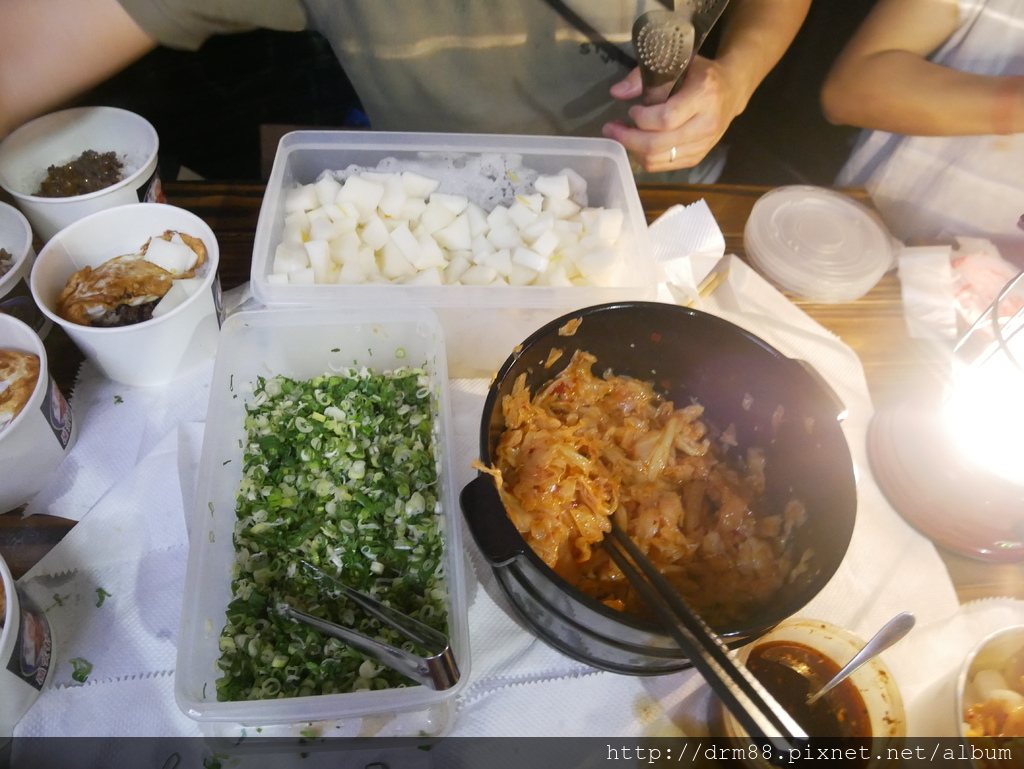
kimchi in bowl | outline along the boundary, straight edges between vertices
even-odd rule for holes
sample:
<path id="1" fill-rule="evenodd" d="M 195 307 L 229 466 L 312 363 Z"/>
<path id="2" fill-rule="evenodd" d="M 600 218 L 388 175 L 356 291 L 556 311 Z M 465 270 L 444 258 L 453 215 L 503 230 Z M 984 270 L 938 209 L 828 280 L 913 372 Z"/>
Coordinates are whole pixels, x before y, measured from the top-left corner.
<path id="1" fill-rule="evenodd" d="M 805 363 L 786 357 L 760 339 L 733 324 L 699 311 L 653 301 L 591 306 L 553 320 L 525 340 L 503 364 L 489 390 L 482 415 L 478 475 L 462 492 L 461 503 L 470 531 L 521 620 L 541 638 L 567 655 L 602 669 L 633 675 L 661 674 L 689 667 L 685 654 L 649 615 L 600 546 L 612 515 L 689 602 L 731 646 L 749 642 L 799 610 L 830 580 L 845 554 L 854 528 L 856 497 L 853 463 L 839 422 L 844 408 L 821 378 Z"/>

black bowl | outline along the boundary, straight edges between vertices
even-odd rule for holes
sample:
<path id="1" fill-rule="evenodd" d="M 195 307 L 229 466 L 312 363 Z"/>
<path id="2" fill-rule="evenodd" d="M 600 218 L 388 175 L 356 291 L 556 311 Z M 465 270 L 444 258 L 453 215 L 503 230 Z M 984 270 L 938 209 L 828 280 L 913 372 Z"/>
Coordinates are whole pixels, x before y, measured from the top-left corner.
<path id="1" fill-rule="evenodd" d="M 732 646 L 748 643 L 800 609 L 824 587 L 841 563 L 851 539 L 856 513 L 856 491 L 853 463 L 839 423 L 844 409 L 832 391 L 807 364 L 786 357 L 760 339 L 733 324 L 701 311 L 655 302 L 631 302 L 590 306 L 552 321 L 531 335 L 503 364 L 489 390 L 481 420 L 480 458 L 489 465 L 504 425 L 500 402 L 523 372 L 531 391 L 557 375 L 579 348 L 597 356 L 595 369 L 654 382 L 665 396 L 681 405 L 694 399 L 704 406 L 703 420 L 714 430 L 734 425 L 738 451 L 758 445 L 766 454 L 766 503 L 777 510 L 794 496 L 805 503 L 809 519 L 797 530 L 796 551 L 814 550 L 807 578 L 786 586 L 771 602 L 742 622 L 714 629 Z M 605 670 L 634 675 L 664 674 L 691 666 L 680 647 L 655 623 L 608 608 L 565 582 L 534 553 L 509 519 L 490 475 L 480 474 L 463 489 L 460 500 L 471 534 L 521 619 L 539 637 L 571 657 Z M 575 317 L 583 320 L 573 337 L 559 336 L 559 329 Z M 552 348 L 565 352 L 552 367 L 544 367 Z"/>

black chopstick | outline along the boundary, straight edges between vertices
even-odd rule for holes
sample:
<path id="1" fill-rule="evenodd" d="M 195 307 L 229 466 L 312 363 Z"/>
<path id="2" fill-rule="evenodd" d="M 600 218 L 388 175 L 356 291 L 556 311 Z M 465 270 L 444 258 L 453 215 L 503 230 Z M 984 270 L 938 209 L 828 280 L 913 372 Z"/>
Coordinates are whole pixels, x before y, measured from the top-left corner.
<path id="1" fill-rule="evenodd" d="M 808 735 L 743 665 L 737 662 L 723 642 L 693 610 L 617 524 L 612 520 L 611 538 L 606 536 L 602 544 L 641 597 L 681 648 L 751 738 L 768 740 L 779 751 L 792 756 L 791 750 L 799 749 L 798 741 L 808 741 Z"/>

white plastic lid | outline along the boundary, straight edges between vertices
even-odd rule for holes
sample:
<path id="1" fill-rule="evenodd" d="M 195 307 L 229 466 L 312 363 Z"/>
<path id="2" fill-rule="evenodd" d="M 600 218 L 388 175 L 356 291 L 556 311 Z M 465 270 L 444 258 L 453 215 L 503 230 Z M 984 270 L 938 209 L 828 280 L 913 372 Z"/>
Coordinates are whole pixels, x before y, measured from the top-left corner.
<path id="1" fill-rule="evenodd" d="M 841 303 L 854 301 L 868 292 L 894 264 L 894 240 L 878 216 L 869 209 L 846 195 L 828 189 L 804 185 L 795 185 L 777 188 L 763 195 L 753 207 L 744 231 L 744 243 L 747 256 L 767 278 L 784 290 L 806 300 L 825 303 Z"/>

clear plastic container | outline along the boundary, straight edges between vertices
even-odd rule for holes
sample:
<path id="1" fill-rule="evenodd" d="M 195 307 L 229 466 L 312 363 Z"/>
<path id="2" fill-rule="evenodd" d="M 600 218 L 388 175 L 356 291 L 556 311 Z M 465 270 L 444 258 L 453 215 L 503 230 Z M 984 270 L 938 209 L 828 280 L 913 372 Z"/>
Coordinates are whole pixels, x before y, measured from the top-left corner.
<path id="1" fill-rule="evenodd" d="M 281 138 L 259 217 L 252 260 L 251 285 L 254 296 L 268 306 L 313 305 L 343 307 L 416 306 L 433 308 L 440 318 L 446 339 L 449 369 L 453 377 L 491 377 L 513 347 L 533 330 L 564 313 L 590 305 L 612 301 L 655 299 L 656 277 L 645 217 L 624 147 L 614 141 L 594 138 L 333 131 L 296 131 Z M 268 282 L 277 246 L 283 237 L 285 194 L 297 185 L 314 182 L 326 171 L 342 171 L 351 166 L 372 169 L 386 159 L 394 159 L 388 170 L 415 170 L 441 180 L 439 191 L 465 194 L 488 210 L 508 194 L 519 174 L 555 174 L 569 168 L 587 181 L 587 205 L 618 208 L 624 212 L 622 233 L 615 247 L 622 258 L 606 285 L 594 287 L 341 285 L 276 285 Z M 473 162 L 482 159 L 497 172 L 491 177 L 472 172 Z"/>
<path id="2" fill-rule="evenodd" d="M 189 553 L 175 677 L 176 701 L 185 714 L 200 722 L 209 736 L 229 737 L 258 726 L 263 736 L 296 735 L 318 721 L 314 729 L 322 736 L 349 737 L 369 733 L 385 736 L 441 736 L 450 726 L 452 699 L 468 678 L 470 663 L 465 578 L 452 455 L 452 426 L 443 334 L 436 317 L 426 308 L 386 308 L 374 310 L 345 310 L 318 308 L 286 308 L 235 313 L 225 320 L 213 377 L 195 506 L 191 512 Z M 232 566 L 234 562 L 235 495 L 241 475 L 247 386 L 259 376 L 285 375 L 306 380 L 338 367 L 365 366 L 378 371 L 425 364 L 434 386 L 440 457 L 439 477 L 443 510 L 445 572 L 449 581 L 448 615 L 451 647 L 461 671 L 459 683 L 443 692 L 417 685 L 389 690 L 241 702 L 217 702 L 216 693 L 218 641 L 231 595 Z M 375 718 L 371 728 L 363 722 Z"/>
<path id="3" fill-rule="evenodd" d="M 780 288 L 806 300 L 825 303 L 846 303 L 860 298 L 874 287 L 885 273 L 894 266 L 895 241 L 881 220 L 873 211 L 846 195 L 829 189 L 803 185 L 776 188 L 762 196 L 753 207 L 745 228 L 744 243 L 746 254 L 757 268 Z"/>

